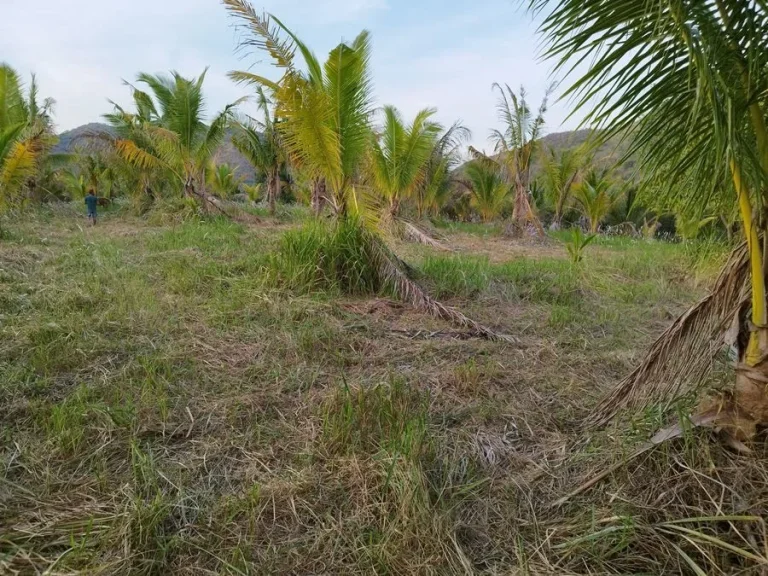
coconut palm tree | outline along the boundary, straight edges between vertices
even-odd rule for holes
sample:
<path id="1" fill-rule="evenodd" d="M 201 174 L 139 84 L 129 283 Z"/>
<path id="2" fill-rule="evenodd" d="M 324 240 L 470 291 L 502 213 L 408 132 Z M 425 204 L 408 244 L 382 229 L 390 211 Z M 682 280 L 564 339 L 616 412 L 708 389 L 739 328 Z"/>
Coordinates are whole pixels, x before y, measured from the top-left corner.
<path id="1" fill-rule="evenodd" d="M 401 204 L 404 199 L 413 197 L 417 187 L 424 176 L 424 170 L 443 127 L 431 120 L 435 113 L 435 109 L 424 109 L 418 112 L 411 124 L 407 125 L 399 111 L 394 106 L 387 106 L 383 109 L 384 123 L 382 131 L 374 136 L 372 147 L 372 170 L 374 185 L 387 204 L 388 217 L 393 221 L 398 217 Z"/>
<path id="2" fill-rule="evenodd" d="M 36 186 L 35 175 L 43 159 L 54 142 L 51 114 L 54 102 L 50 98 L 39 103 L 37 84 L 34 75 L 26 96 L 19 76 L 8 64 L 0 63 L 0 207 L 18 204 L 23 199 L 22 190 L 26 187 L 33 196 Z"/>
<path id="3" fill-rule="evenodd" d="M 608 216 L 616 201 L 617 196 L 612 185 L 605 172 L 591 169 L 576 188 L 574 195 L 579 209 L 588 222 L 590 233 L 596 234 L 602 221 Z"/>
<path id="4" fill-rule="evenodd" d="M 232 167 L 227 164 L 219 164 L 211 163 L 206 173 L 206 182 L 209 190 L 218 197 L 222 199 L 228 199 L 238 193 L 242 181 L 242 177 L 238 176 L 236 167 Z"/>
<path id="5" fill-rule="evenodd" d="M 428 213 L 435 215 L 446 205 L 458 180 L 454 175 L 454 171 L 460 164 L 462 160 L 460 149 L 462 145 L 470 139 L 471 133 L 469 129 L 457 122 L 441 134 L 435 143 L 423 171 L 423 175 L 416 188 L 414 198 L 419 218 Z"/>
<path id="6" fill-rule="evenodd" d="M 528 224 L 534 224 L 540 235 L 545 235 L 531 203 L 530 194 L 530 172 L 532 160 L 544 125 L 544 116 L 546 112 L 551 88 L 546 93 L 535 115 L 529 105 L 525 88 L 521 87 L 518 95 L 507 85 L 494 84 L 493 88 L 499 93 L 498 108 L 499 117 L 504 125 L 503 130 L 493 130 L 491 136 L 497 156 L 504 169 L 506 178 L 514 187 L 515 193 L 512 219 L 518 231 L 523 231 Z"/>
<path id="7" fill-rule="evenodd" d="M 257 85 L 256 89 L 258 106 L 261 113 L 261 119 L 251 118 L 247 121 L 241 121 L 236 124 L 236 133 L 233 139 L 233 144 L 255 169 L 258 175 L 264 177 L 266 184 L 266 195 L 270 213 L 274 215 L 276 208 L 276 202 L 280 195 L 281 189 L 281 173 L 285 166 L 285 155 L 283 151 L 277 126 L 277 119 L 270 108 L 271 104 L 262 87 Z"/>
<path id="8" fill-rule="evenodd" d="M 277 124 L 283 147 L 292 165 L 313 182 L 313 195 L 324 194 L 334 209 L 337 217 L 336 225 L 355 229 L 357 241 L 382 283 L 407 302 L 436 316 L 466 327 L 487 338 L 509 340 L 471 320 L 459 312 L 434 300 L 409 276 L 401 262 L 388 248 L 376 230 L 364 227 L 365 219 L 351 219 L 350 216 L 365 215 L 365 203 L 358 202 L 365 172 L 371 158 L 373 101 L 370 74 L 370 35 L 364 31 L 351 43 L 342 43 L 332 49 L 325 63 L 321 63 L 308 47 L 274 16 L 257 13 L 246 0 L 223 0 L 230 13 L 238 19 L 246 32 L 240 48 L 254 48 L 266 52 L 283 75 L 276 81 L 245 71 L 230 73 L 232 80 L 267 88 L 276 104 Z"/>
<path id="9" fill-rule="evenodd" d="M 283 147 L 293 166 L 310 176 L 313 181 L 313 195 L 324 195 L 339 216 L 345 217 L 356 203 L 356 186 L 360 171 L 371 145 L 373 103 L 370 64 L 371 45 L 369 32 L 363 31 L 350 43 L 341 43 L 332 50 L 324 63 L 292 32 L 273 16 L 260 15 L 244 0 L 223 0 L 229 11 L 242 22 L 249 34 L 242 47 L 253 47 L 265 51 L 283 74 L 281 80 L 273 81 L 246 71 L 231 72 L 230 77 L 235 81 L 269 89 L 276 104 L 276 113 L 280 120 L 278 127 Z"/>
<path id="10" fill-rule="evenodd" d="M 473 161 L 465 167 L 465 175 L 467 180 L 464 184 L 471 193 L 471 205 L 480 215 L 484 222 L 488 222 L 499 216 L 504 207 L 508 204 L 511 191 L 511 187 L 505 178 L 495 166 L 479 161 Z"/>
<path id="11" fill-rule="evenodd" d="M 544 187 L 547 195 L 554 208 L 554 214 L 551 227 L 554 231 L 560 228 L 564 211 L 567 205 L 582 168 L 583 158 L 580 150 L 576 148 L 563 149 L 559 153 L 553 148 L 549 148 L 543 155 L 541 179 L 541 183 Z"/>
<path id="12" fill-rule="evenodd" d="M 742 280 L 749 285 L 749 320 L 742 318 L 740 326 L 747 345 L 740 353 L 741 364 L 731 396 L 722 400 L 719 423 L 745 438 L 754 435 L 755 425 L 768 423 L 768 319 L 765 247 L 760 240 L 766 237 L 768 194 L 768 10 L 765 0 L 656 0 L 652 2 L 620 0 L 529 0 L 530 6 L 544 16 L 542 28 L 548 42 L 548 55 L 558 61 L 559 70 L 572 69 L 575 62 L 589 60 L 591 67 L 574 78 L 565 96 L 571 96 L 585 115 L 585 123 L 604 129 L 598 136 L 602 140 L 631 133 L 633 137 L 628 153 L 634 155 L 647 179 L 665 182 L 669 196 L 686 195 L 688 200 L 703 206 L 712 195 L 723 196 L 739 207 L 746 245 L 725 270 L 712 295 L 674 324 L 654 347 L 642 365 L 617 388 L 598 411 L 597 420 L 603 421 L 621 407 L 685 392 L 685 383 L 698 382 L 711 363 L 711 342 L 719 340 L 718 332 L 736 316 L 741 307 Z"/>
<path id="13" fill-rule="evenodd" d="M 117 105 L 113 114 L 106 117 L 118 130 L 118 138 L 115 142 L 115 148 L 125 160 L 142 170 L 162 171 L 171 175 L 180 186 L 185 196 L 199 202 L 204 211 L 211 204 L 216 205 L 215 201 L 205 193 L 205 172 L 213 156 L 225 137 L 236 106 L 240 101 L 228 105 L 207 124 L 204 118 L 205 101 L 202 89 L 207 70 L 197 78 L 188 79 L 173 71 L 170 76 L 140 73 L 136 82 L 147 86 L 149 93 L 133 88 L 136 113 L 127 113 Z"/>

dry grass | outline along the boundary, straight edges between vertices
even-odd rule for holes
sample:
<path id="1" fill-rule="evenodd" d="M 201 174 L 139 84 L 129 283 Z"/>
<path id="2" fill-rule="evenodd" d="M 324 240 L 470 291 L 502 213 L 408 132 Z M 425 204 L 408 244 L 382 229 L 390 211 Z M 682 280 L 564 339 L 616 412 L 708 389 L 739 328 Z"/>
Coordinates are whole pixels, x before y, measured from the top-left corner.
<path id="1" fill-rule="evenodd" d="M 10 224 L 0 249 L 0 574 L 101 574 L 765 574 L 768 559 L 764 521 L 768 500 L 768 454 L 763 443 L 749 456 L 733 454 L 703 432 L 692 431 L 628 463 L 596 487 L 555 508 L 552 503 L 595 474 L 620 461 L 687 405 L 683 401 L 664 413 L 653 407 L 610 429 L 584 437 L 579 426 L 609 389 L 630 371 L 654 339 L 712 283 L 714 266 L 691 268 L 701 258 L 684 246 L 614 240 L 587 251 L 581 267 L 571 266 L 563 250 L 547 247 L 539 255 L 508 248 L 499 255 L 441 252 L 411 245 L 403 255 L 421 271 L 420 281 L 477 320 L 521 339 L 517 345 L 471 338 L 444 322 L 372 293 L 351 297 L 332 285 L 309 292 L 287 289 L 271 267 L 283 231 L 273 227 L 247 227 L 222 221 L 171 223 L 108 214 L 95 229 L 83 228 L 78 215 L 61 209 L 33 214 Z M 728 381 L 728 371 L 719 368 L 711 381 Z"/>

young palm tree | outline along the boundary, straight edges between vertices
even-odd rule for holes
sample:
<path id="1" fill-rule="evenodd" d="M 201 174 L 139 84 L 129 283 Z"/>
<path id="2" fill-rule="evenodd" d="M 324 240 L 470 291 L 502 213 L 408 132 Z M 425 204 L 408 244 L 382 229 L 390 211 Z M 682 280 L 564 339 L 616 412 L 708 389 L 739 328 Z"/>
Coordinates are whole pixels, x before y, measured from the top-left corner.
<path id="1" fill-rule="evenodd" d="M 228 199 L 238 193 L 243 179 L 237 175 L 237 168 L 229 166 L 228 164 L 221 164 L 217 165 L 212 163 L 209 167 L 206 173 L 206 180 L 208 189 L 221 199 Z"/>
<path id="2" fill-rule="evenodd" d="M 200 202 L 203 209 L 216 202 L 205 193 L 205 172 L 214 154 L 224 139 L 235 108 L 239 102 L 228 105 L 207 125 L 204 120 L 205 101 L 202 89 L 206 74 L 205 70 L 198 78 L 188 79 L 173 71 L 172 76 L 142 74 L 138 75 L 138 83 L 146 85 L 152 94 L 134 88 L 134 100 L 137 106 L 136 114 L 127 113 L 117 105 L 114 113 L 106 117 L 119 131 L 120 135 L 114 144 L 118 153 L 127 161 L 142 170 L 164 171 L 172 175 L 181 186 L 185 196 Z"/>
<path id="3" fill-rule="evenodd" d="M 232 72 L 231 79 L 269 89 L 276 104 L 277 125 L 283 146 L 292 165 L 315 183 L 313 194 L 324 192 L 336 213 L 339 224 L 347 225 L 352 212 L 361 213 L 358 190 L 368 162 L 373 139 L 371 118 L 373 109 L 370 73 L 370 36 L 364 30 L 351 44 L 341 43 L 331 51 L 324 65 L 303 43 L 275 17 L 258 14 L 246 0 L 222 0 L 230 12 L 243 23 L 247 34 L 241 48 L 254 48 L 266 52 L 283 74 L 277 82 L 248 72 Z M 408 276 L 401 263 L 391 252 L 376 231 L 363 228 L 358 230 L 360 246 L 383 284 L 390 286 L 402 299 L 441 318 L 466 327 L 487 338 L 509 340 L 434 300 Z M 296 62 L 298 55 L 303 62 L 304 68 Z M 352 221 L 352 226 L 360 226 L 360 222 Z"/>
<path id="4" fill-rule="evenodd" d="M 570 198 L 582 167 L 583 160 L 580 150 L 575 148 L 564 149 L 558 153 L 555 149 L 549 148 L 543 155 L 543 161 L 541 181 L 554 209 L 554 214 L 551 226 L 552 230 L 558 230 L 561 226 L 563 214 Z"/>
<path id="5" fill-rule="evenodd" d="M 527 101 L 526 90 L 522 86 L 518 95 L 507 85 L 494 84 L 493 88 L 499 92 L 498 110 L 499 116 L 504 124 L 504 130 L 494 130 L 491 137 L 495 145 L 495 151 L 504 167 L 507 179 L 514 186 L 515 194 L 512 220 L 518 230 L 522 232 L 528 224 L 534 224 L 541 236 L 545 234 L 531 204 L 530 195 L 530 172 L 532 159 L 542 132 L 549 94 L 552 89 L 548 90 L 535 116 Z"/>
<path id="6" fill-rule="evenodd" d="M 0 62 L 0 207 L 17 204 L 22 198 L 22 190 L 26 188 L 34 195 L 35 175 L 41 162 L 54 141 L 51 114 L 53 103 L 52 99 L 46 99 L 41 105 L 38 101 L 38 92 L 34 75 L 25 96 L 19 75 L 8 65 Z"/>
<path id="7" fill-rule="evenodd" d="M 750 318 L 740 323 L 747 347 L 740 351 L 741 366 L 736 373 L 736 385 L 720 413 L 720 420 L 743 436 L 753 436 L 756 423 L 768 423 L 768 325 L 765 246 L 761 242 L 768 226 L 764 208 L 768 203 L 768 144 L 768 8 L 763 0 L 656 0 L 652 2 L 620 0 L 528 0 L 531 7 L 544 15 L 543 31 L 549 44 L 548 54 L 559 61 L 560 68 L 572 69 L 573 62 L 590 60 L 590 68 L 573 81 L 568 93 L 586 113 L 585 123 L 604 129 L 598 136 L 604 140 L 616 135 L 634 135 L 628 153 L 637 156 L 640 170 L 650 179 L 666 183 L 670 195 L 686 195 L 688 200 L 704 204 L 713 195 L 727 197 L 739 208 L 747 248 L 726 268 L 712 295 L 675 323 L 655 345 L 644 362 L 603 404 L 597 419 L 603 421 L 621 407 L 684 392 L 684 383 L 698 382 L 710 365 L 712 342 L 719 339 L 718 332 L 735 317 L 741 308 L 742 281 L 748 281 Z"/>
<path id="8" fill-rule="evenodd" d="M 577 187 L 574 194 L 578 207 L 582 214 L 588 221 L 590 233 L 596 234 L 602 221 L 608 216 L 616 201 L 616 194 L 610 181 L 607 177 L 606 173 L 591 169 Z"/>
<path id="9" fill-rule="evenodd" d="M 511 190 L 509 183 L 495 166 L 479 161 L 474 161 L 466 166 L 465 171 L 467 181 L 465 185 L 471 193 L 471 205 L 480 215 L 484 222 L 488 222 L 499 216 L 501 212 L 508 202 Z"/>
<path id="10" fill-rule="evenodd" d="M 383 110 L 385 121 L 382 131 L 373 138 L 372 151 L 372 171 L 375 187 L 387 204 L 388 217 L 393 221 L 398 217 L 401 204 L 405 198 L 411 198 L 424 175 L 424 169 L 430 157 L 442 128 L 439 124 L 430 120 L 435 113 L 434 109 L 421 110 L 410 125 L 406 125 L 400 112 L 392 106 L 386 106 Z"/>
<path id="11" fill-rule="evenodd" d="M 370 34 L 364 30 L 351 44 L 341 43 L 331 51 L 324 65 L 305 44 L 276 18 L 259 14 L 244 0 L 223 0 L 229 11 L 242 22 L 250 35 L 241 45 L 246 48 L 254 47 L 266 52 L 284 76 L 276 82 L 246 71 L 233 72 L 229 75 L 235 81 L 269 89 L 276 104 L 276 113 L 280 120 L 278 128 L 283 147 L 293 166 L 303 171 L 313 179 L 317 196 L 327 191 L 325 195 L 338 215 L 345 217 L 355 202 L 355 188 L 360 169 L 369 151 L 371 140 L 373 104 L 370 68 Z M 299 55 L 303 63 L 303 68 L 297 60 Z"/>
<path id="12" fill-rule="evenodd" d="M 266 195 L 271 215 L 275 213 L 277 200 L 281 192 L 281 173 L 285 165 L 284 155 L 277 126 L 277 120 L 270 109 L 270 102 L 261 86 L 257 86 L 257 100 L 262 119 L 251 119 L 247 122 L 237 122 L 237 131 L 233 139 L 233 144 L 255 169 L 258 175 L 264 177 L 266 184 Z"/>
<path id="13" fill-rule="evenodd" d="M 459 166 L 462 160 L 460 148 L 471 136 L 470 130 L 456 122 L 438 138 L 434 145 L 423 171 L 423 176 L 418 184 L 414 196 L 419 219 L 426 213 L 436 215 L 446 205 L 455 186 L 458 181 L 453 174 L 454 170 Z"/>

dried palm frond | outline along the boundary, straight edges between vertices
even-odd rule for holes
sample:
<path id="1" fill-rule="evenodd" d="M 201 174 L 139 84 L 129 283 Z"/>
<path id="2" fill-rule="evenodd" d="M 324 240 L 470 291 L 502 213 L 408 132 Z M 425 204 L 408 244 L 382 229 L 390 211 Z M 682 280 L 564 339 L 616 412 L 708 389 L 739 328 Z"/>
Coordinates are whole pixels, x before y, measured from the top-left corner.
<path id="1" fill-rule="evenodd" d="M 500 341 L 517 344 L 518 340 L 512 336 L 500 334 L 481 324 L 469 318 L 462 313 L 435 300 L 428 295 L 425 290 L 409 277 L 404 270 L 403 263 L 395 256 L 378 236 L 369 233 L 367 237 L 369 253 L 378 272 L 383 281 L 393 289 L 397 297 L 418 309 L 456 325 L 468 329 L 477 336 L 494 341 Z"/>
<path id="2" fill-rule="evenodd" d="M 745 242 L 734 250 L 719 276 L 711 293 L 682 315 L 656 340 L 640 365 L 615 388 L 599 405 L 587 422 L 589 426 L 603 426 L 624 408 L 640 408 L 653 402 L 674 400 L 696 386 L 711 368 L 713 359 L 723 348 L 724 342 L 723 338 L 734 318 L 749 302 L 749 263 L 747 246 Z"/>
<path id="3" fill-rule="evenodd" d="M 449 250 L 449 249 L 416 225 L 401 219 L 403 227 L 402 231 L 404 238 L 412 242 L 414 242 L 442 250 Z"/>

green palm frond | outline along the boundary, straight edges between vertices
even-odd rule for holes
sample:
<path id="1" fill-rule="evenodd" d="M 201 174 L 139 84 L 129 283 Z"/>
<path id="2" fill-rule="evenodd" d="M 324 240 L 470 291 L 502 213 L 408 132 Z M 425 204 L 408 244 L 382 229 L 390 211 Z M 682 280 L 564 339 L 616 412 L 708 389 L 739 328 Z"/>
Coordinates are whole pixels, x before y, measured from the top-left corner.
<path id="1" fill-rule="evenodd" d="M 403 198 L 412 194 L 424 176 L 424 169 L 433 150 L 442 127 L 429 119 L 436 113 L 433 109 L 426 109 L 419 112 L 410 125 L 406 126 L 400 113 L 393 106 L 388 106 L 383 109 L 385 120 L 381 133 L 373 139 L 372 152 L 372 170 L 378 190 L 390 204 L 395 204 Z"/>
<path id="2" fill-rule="evenodd" d="M 208 127 L 197 146 L 195 155 L 199 166 L 204 166 L 208 159 L 213 156 L 226 137 L 228 129 L 232 122 L 235 110 L 246 98 L 242 98 L 228 105 L 214 118 Z"/>
<path id="3" fill-rule="evenodd" d="M 33 175 L 36 169 L 39 153 L 39 146 L 34 139 L 15 142 L 0 166 L 0 203 L 6 205 L 17 200 L 19 192 L 29 177 Z"/>
<path id="4" fill-rule="evenodd" d="M 466 166 L 465 173 L 467 180 L 465 185 L 471 192 L 471 204 L 480 215 L 484 221 L 489 221 L 498 216 L 508 202 L 511 191 L 510 185 L 506 181 L 499 169 L 480 162 L 475 161 Z"/>
<path id="5" fill-rule="evenodd" d="M 670 184 L 665 189 L 672 195 L 684 195 L 691 205 L 704 203 L 727 182 L 728 159 L 737 155 L 754 189 L 763 188 L 768 160 L 768 141 L 762 131 L 766 120 L 752 116 L 760 108 L 768 82 L 768 52 L 763 49 L 768 32 L 766 10 L 757 3 L 728 1 L 658 0 L 651 2 L 587 0 L 565 0 L 556 4 L 545 0 L 531 0 L 533 9 L 547 11 L 542 30 L 548 41 L 548 55 L 558 61 L 559 70 L 573 79 L 564 96 L 574 99 L 577 111 L 585 113 L 584 123 L 600 128 L 599 139 L 604 142 L 613 137 L 632 138 L 626 156 L 635 155 L 646 183 L 660 177 Z M 584 73 L 575 77 L 574 62 L 589 60 L 592 66 Z M 681 188 L 675 184 L 684 180 L 692 185 Z"/>
<path id="6" fill-rule="evenodd" d="M 3 130 L 12 125 L 27 123 L 29 119 L 25 105 L 21 82 L 20 78 L 14 69 L 7 64 L 0 62 L 0 130 Z"/>
<path id="7" fill-rule="evenodd" d="M 599 172 L 593 169 L 586 176 L 574 192 L 574 196 L 583 215 L 588 219 L 591 233 L 596 233 L 603 220 L 608 216 L 618 197 L 617 191 L 605 172 Z"/>
<path id="8" fill-rule="evenodd" d="M 230 14 L 242 22 L 242 26 L 252 33 L 241 41 L 240 49 L 252 48 L 265 51 L 270 55 L 277 66 L 283 68 L 292 68 L 296 47 L 291 39 L 281 38 L 282 26 L 272 25 L 270 15 L 257 13 L 247 1 L 241 0 L 222 0 Z"/>
<path id="9" fill-rule="evenodd" d="M 10 125 L 0 130 L 0 167 L 4 164 L 5 159 L 9 156 L 19 138 L 26 127 L 26 123 L 17 123 L 19 124 Z"/>
<path id="10" fill-rule="evenodd" d="M 348 180 L 353 175 L 366 153 L 370 142 L 372 107 L 372 83 L 370 73 L 370 59 L 371 49 L 369 33 L 364 31 L 354 41 L 351 46 L 342 43 L 332 50 L 324 66 L 325 78 L 325 91 L 329 96 L 329 103 L 331 107 L 330 129 L 339 135 L 341 171 Z"/>

